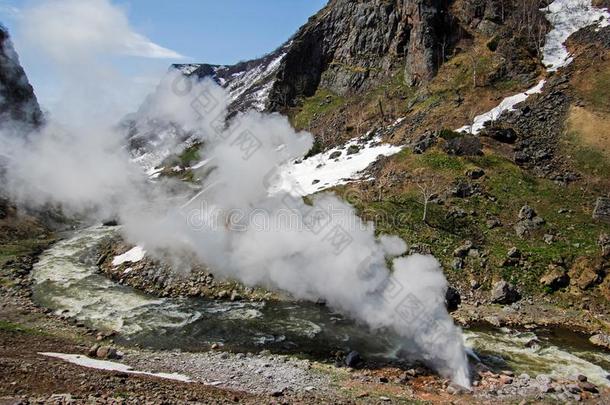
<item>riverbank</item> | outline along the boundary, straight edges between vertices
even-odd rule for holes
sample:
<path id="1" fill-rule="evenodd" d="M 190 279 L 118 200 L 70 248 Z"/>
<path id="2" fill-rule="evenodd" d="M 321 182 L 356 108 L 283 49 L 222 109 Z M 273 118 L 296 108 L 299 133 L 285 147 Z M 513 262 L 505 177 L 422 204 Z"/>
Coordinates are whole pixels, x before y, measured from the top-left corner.
<path id="1" fill-rule="evenodd" d="M 17 282 L 8 287 L 3 286 L 0 308 L 2 350 L 0 356 L 5 372 L 0 381 L 0 397 L 15 399 L 67 401 L 67 393 L 78 403 L 92 402 L 94 397 L 99 403 L 119 401 L 177 402 L 223 403 L 237 401 L 243 403 L 275 402 L 282 403 L 315 403 L 332 401 L 338 403 L 405 403 L 415 401 L 434 401 L 442 403 L 484 403 L 488 402 L 511 403 L 528 398 L 533 401 L 574 400 L 596 403 L 610 400 L 610 392 L 605 387 L 579 380 L 576 374 L 570 379 L 552 378 L 546 374 L 534 375 L 518 374 L 508 369 L 492 369 L 481 363 L 473 363 L 474 388 L 472 392 L 465 392 L 421 366 L 402 363 L 376 362 L 366 359 L 355 368 L 346 367 L 343 361 L 308 360 L 290 355 L 278 355 L 263 351 L 257 354 L 224 352 L 221 347 L 200 353 L 138 349 L 132 345 L 124 347 L 116 344 L 109 335 L 87 327 L 67 314 L 52 313 L 31 303 L 31 276 L 22 272 L 14 275 Z M 39 352 L 50 352 L 86 355 L 94 344 L 112 346 L 125 354 L 119 362 L 145 372 L 178 373 L 189 377 L 193 382 L 183 383 L 146 376 L 126 375 L 122 372 L 91 370 L 41 356 Z M 59 385 L 52 382 L 59 375 L 65 382 Z"/>
<path id="2" fill-rule="evenodd" d="M 606 305 L 596 306 L 587 298 L 577 306 L 571 302 L 579 298 L 575 295 L 562 300 L 548 295 L 527 296 L 509 305 L 503 305 L 492 303 L 491 292 L 478 287 L 457 290 L 460 296 L 460 303 L 457 310 L 452 314 L 456 322 L 463 326 L 478 324 L 486 324 L 496 327 L 506 327 L 532 330 L 537 328 L 558 327 L 571 331 L 587 335 L 594 335 L 600 333 L 610 333 L 610 314 L 604 311 Z M 195 265 L 191 266 L 192 271 L 175 271 L 169 265 L 145 256 L 134 262 L 127 262 L 113 266 L 113 260 L 134 248 L 126 244 L 117 236 L 104 241 L 98 252 L 97 263 L 102 274 L 119 283 L 161 298 L 199 297 L 231 301 L 250 301 L 289 300 L 289 297 L 262 289 L 248 288 L 236 282 L 215 280 L 213 274 L 200 266 Z"/>

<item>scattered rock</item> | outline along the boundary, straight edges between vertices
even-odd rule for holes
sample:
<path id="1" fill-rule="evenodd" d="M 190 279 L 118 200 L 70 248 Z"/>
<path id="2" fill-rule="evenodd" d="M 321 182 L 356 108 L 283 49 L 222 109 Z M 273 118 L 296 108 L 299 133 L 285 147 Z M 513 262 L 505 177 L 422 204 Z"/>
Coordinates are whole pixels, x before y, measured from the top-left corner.
<path id="1" fill-rule="evenodd" d="M 452 188 L 450 192 L 451 192 L 452 196 L 459 198 L 467 198 L 480 193 L 480 188 L 478 184 L 471 183 L 465 179 L 458 179 Z"/>
<path id="2" fill-rule="evenodd" d="M 356 154 L 360 151 L 360 147 L 356 145 L 350 145 L 347 150 L 347 155 L 352 155 Z"/>
<path id="3" fill-rule="evenodd" d="M 492 290 L 491 297 L 491 302 L 504 305 L 509 305 L 517 301 L 521 298 L 520 294 L 516 289 L 516 288 L 504 280 L 501 280 L 495 284 Z"/>
<path id="4" fill-rule="evenodd" d="M 505 385 L 508 385 L 513 383 L 513 377 L 505 375 L 501 375 L 500 378 L 500 382 Z"/>
<path id="5" fill-rule="evenodd" d="M 471 391 L 467 388 L 455 383 L 450 383 L 446 390 L 448 394 L 453 395 L 458 395 L 468 393 Z"/>
<path id="6" fill-rule="evenodd" d="M 538 229 L 545 224 L 544 219 L 537 215 L 536 211 L 528 205 L 524 205 L 521 209 L 518 215 L 520 220 L 515 224 L 515 230 L 518 236 L 523 237 L 530 233 L 532 231 Z"/>
<path id="7" fill-rule="evenodd" d="M 586 391 L 592 393 L 598 393 L 599 391 L 596 385 L 593 384 L 584 380 L 586 381 L 581 381 L 579 384 L 579 388 L 584 391 Z"/>
<path id="8" fill-rule="evenodd" d="M 414 141 L 412 145 L 412 149 L 415 154 L 421 154 L 423 153 L 435 144 L 436 144 L 438 137 L 437 133 L 432 131 L 427 131 L 420 136 Z"/>
<path id="9" fill-rule="evenodd" d="M 512 247 L 507 253 L 507 257 L 510 258 L 516 259 L 521 257 L 521 253 L 519 249 L 516 247 Z"/>
<path id="10" fill-rule="evenodd" d="M 232 301 L 237 301 L 241 299 L 241 297 L 239 293 L 235 290 L 233 290 L 231 294 L 230 299 Z"/>
<path id="11" fill-rule="evenodd" d="M 610 237 L 607 233 L 603 233 L 599 236 L 597 244 L 601 247 L 602 253 L 602 257 L 606 258 L 610 258 Z"/>
<path id="12" fill-rule="evenodd" d="M 501 221 L 497 218 L 491 218 L 486 221 L 486 225 L 488 229 L 493 229 L 501 226 L 502 225 Z"/>
<path id="13" fill-rule="evenodd" d="M 89 349 L 88 354 L 89 357 L 95 357 L 97 356 L 97 352 L 100 347 L 100 345 L 99 344 L 95 344 Z"/>
<path id="14" fill-rule="evenodd" d="M 481 134 L 491 138 L 499 142 L 510 144 L 514 144 L 517 139 L 517 135 L 514 129 L 510 128 L 488 128 Z"/>
<path id="15" fill-rule="evenodd" d="M 480 178 L 484 176 L 485 175 L 485 171 L 482 169 L 477 167 L 477 168 L 470 169 L 465 172 L 465 175 L 469 178 L 475 180 Z"/>
<path id="16" fill-rule="evenodd" d="M 473 245 L 472 241 L 465 241 L 464 244 L 455 249 L 452 256 L 457 257 L 463 258 L 467 256 L 468 256 L 469 252 L 473 247 Z"/>
<path id="17" fill-rule="evenodd" d="M 603 263 L 601 259 L 585 257 L 579 257 L 573 264 L 569 272 L 569 276 L 575 286 L 582 290 L 586 290 L 591 288 L 602 281 L 603 267 Z"/>
<path id="18" fill-rule="evenodd" d="M 340 151 L 336 151 L 332 153 L 331 153 L 329 157 L 329 159 L 333 160 L 339 158 L 342 154 L 342 152 Z"/>
<path id="19" fill-rule="evenodd" d="M 555 238 L 554 235 L 549 234 L 545 234 L 543 238 L 544 242 L 549 245 L 550 245 L 554 242 Z"/>

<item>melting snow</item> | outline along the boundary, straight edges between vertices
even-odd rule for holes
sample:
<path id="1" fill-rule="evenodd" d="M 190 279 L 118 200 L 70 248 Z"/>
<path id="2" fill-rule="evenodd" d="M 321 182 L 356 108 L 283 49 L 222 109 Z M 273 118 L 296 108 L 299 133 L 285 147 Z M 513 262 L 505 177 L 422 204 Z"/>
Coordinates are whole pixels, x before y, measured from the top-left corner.
<path id="1" fill-rule="evenodd" d="M 190 378 L 184 375 L 175 373 L 156 373 L 133 370 L 131 367 L 120 363 L 94 359 L 80 355 L 45 352 L 44 352 L 38 354 L 48 357 L 51 357 L 63 360 L 70 363 L 89 368 L 101 370 L 122 372 L 131 374 L 151 376 L 166 379 L 184 382 L 191 382 Z"/>
<path id="2" fill-rule="evenodd" d="M 462 127 L 457 130 L 459 132 L 466 132 L 476 134 L 482 130 L 487 122 L 494 121 L 500 117 L 505 112 L 510 111 L 514 111 L 514 106 L 526 100 L 531 94 L 541 93 L 543 87 L 546 81 L 542 79 L 538 84 L 525 92 L 521 93 L 505 98 L 498 106 L 487 112 L 476 117 L 475 118 L 472 125 L 467 125 Z"/>
<path id="3" fill-rule="evenodd" d="M 381 156 L 388 156 L 398 153 L 403 147 L 380 143 L 381 137 L 377 136 L 366 142 L 366 136 L 351 140 L 342 147 L 332 149 L 324 153 L 313 156 L 299 163 L 295 162 L 286 167 L 280 174 L 279 182 L 272 191 L 287 191 L 294 195 L 307 195 L 335 186 L 345 184 L 351 181 L 361 179 L 365 176 L 362 171 Z M 347 151 L 350 146 L 359 146 L 360 150 L 356 154 L 348 155 Z M 329 158 L 332 154 L 338 152 L 342 154 L 336 159 Z"/>
<path id="4" fill-rule="evenodd" d="M 543 63 L 550 72 L 555 71 L 571 63 L 572 58 L 564 45 L 569 36 L 581 29 L 590 25 L 597 24 L 599 28 L 610 25 L 610 13 L 605 9 L 594 8 L 591 3 L 591 0 L 556 0 L 543 10 L 546 12 L 546 17 L 553 26 L 553 29 L 547 34 L 545 45 L 543 51 Z"/>
<path id="5" fill-rule="evenodd" d="M 137 246 L 125 253 L 114 258 L 112 264 L 114 266 L 118 266 L 126 262 L 135 263 L 140 261 L 145 257 L 146 252 L 141 246 Z"/>

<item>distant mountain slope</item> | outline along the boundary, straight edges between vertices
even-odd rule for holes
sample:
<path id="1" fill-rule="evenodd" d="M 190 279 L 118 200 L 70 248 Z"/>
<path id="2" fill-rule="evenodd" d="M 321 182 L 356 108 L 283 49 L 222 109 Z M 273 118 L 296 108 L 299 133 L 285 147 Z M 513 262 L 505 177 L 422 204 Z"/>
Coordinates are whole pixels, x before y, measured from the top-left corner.
<path id="1" fill-rule="evenodd" d="M 42 119 L 42 114 L 32 87 L 29 82 L 23 69 L 20 64 L 18 56 L 14 49 L 7 30 L 0 24 L 0 126 L 8 120 L 16 120 L 36 125 L 40 123 Z"/>

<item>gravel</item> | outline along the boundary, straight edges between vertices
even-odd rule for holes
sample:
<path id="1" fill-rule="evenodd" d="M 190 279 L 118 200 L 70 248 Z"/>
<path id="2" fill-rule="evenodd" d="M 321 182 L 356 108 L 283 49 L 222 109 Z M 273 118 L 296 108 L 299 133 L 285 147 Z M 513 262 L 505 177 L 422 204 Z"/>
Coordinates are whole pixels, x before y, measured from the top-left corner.
<path id="1" fill-rule="evenodd" d="M 137 369 L 146 369 L 147 371 L 177 373 L 189 376 L 194 381 L 200 382 L 218 387 L 260 394 L 270 394 L 287 391 L 298 392 L 329 392 L 331 380 L 329 376 L 316 371 L 312 362 L 282 355 L 260 354 L 256 355 L 250 354 L 219 352 L 191 353 L 175 352 L 138 352 L 127 354 L 124 359 L 125 363 Z"/>

